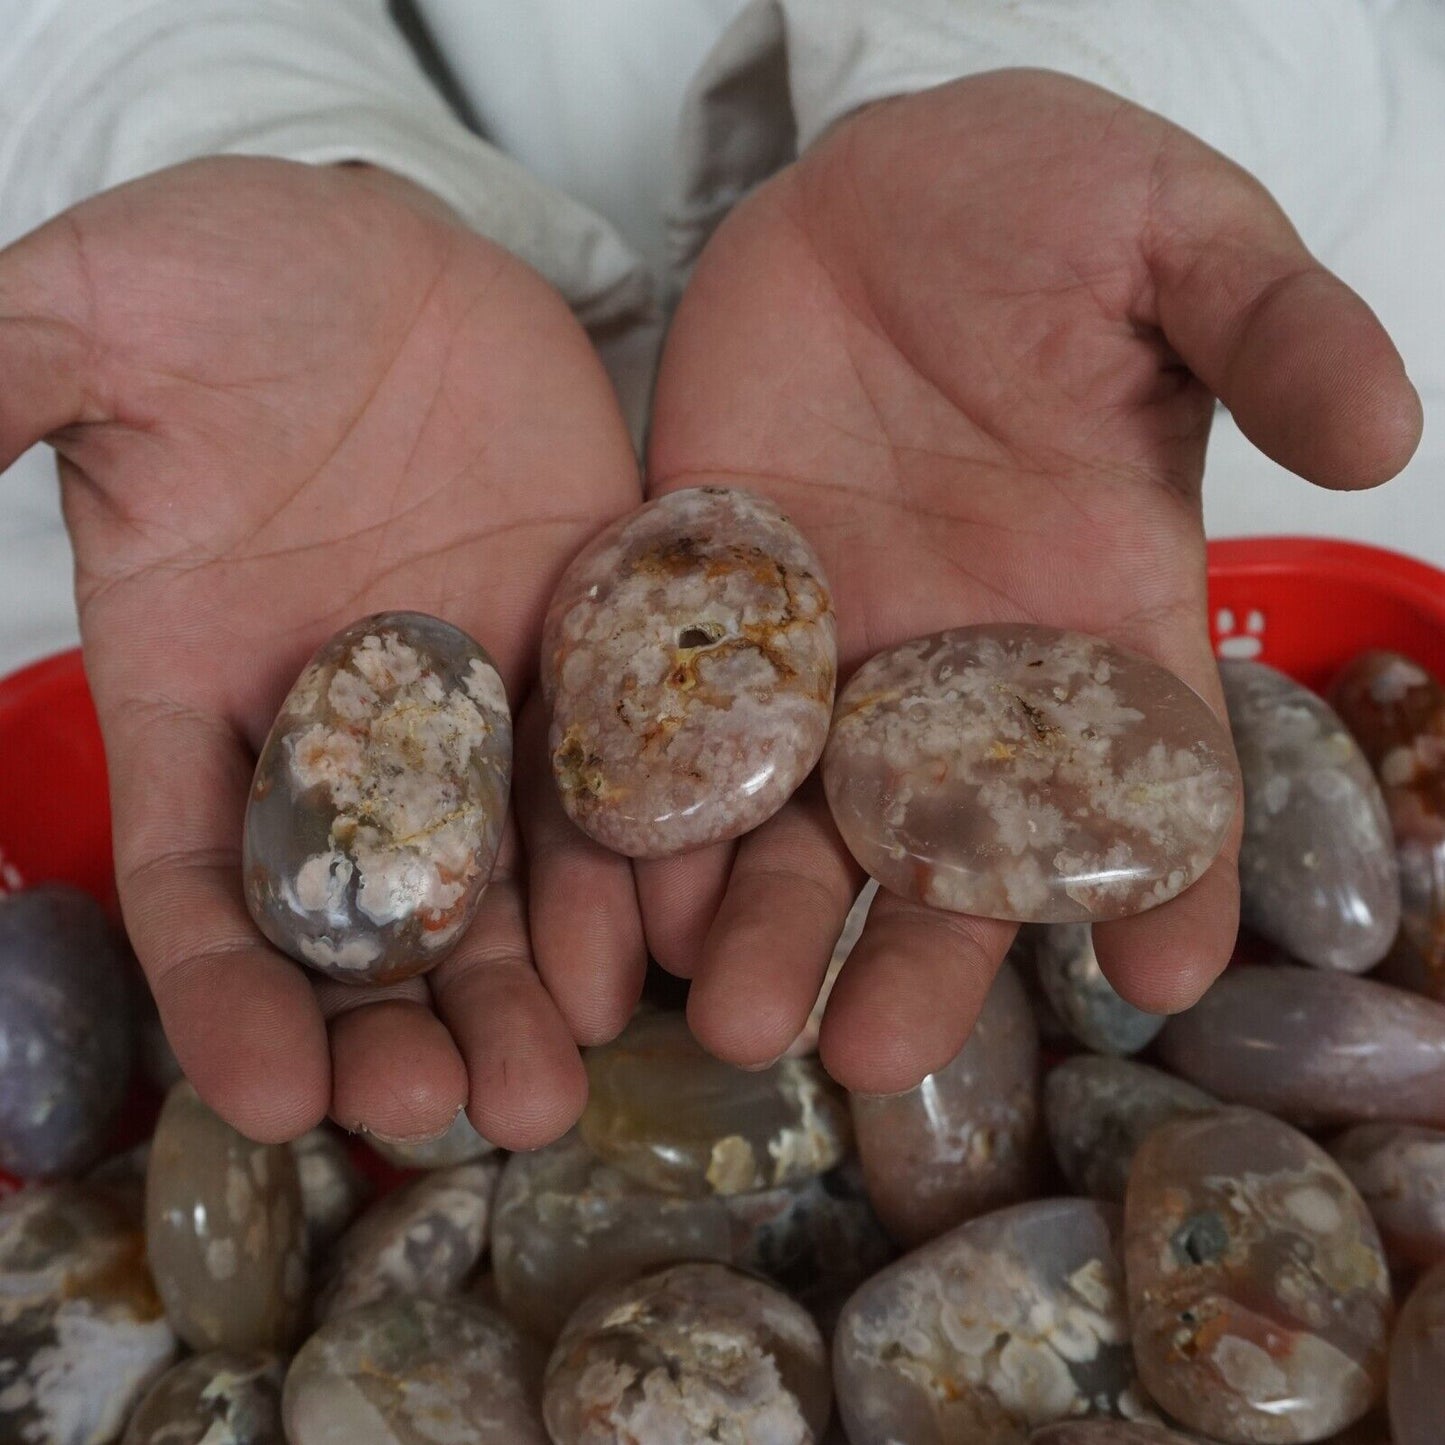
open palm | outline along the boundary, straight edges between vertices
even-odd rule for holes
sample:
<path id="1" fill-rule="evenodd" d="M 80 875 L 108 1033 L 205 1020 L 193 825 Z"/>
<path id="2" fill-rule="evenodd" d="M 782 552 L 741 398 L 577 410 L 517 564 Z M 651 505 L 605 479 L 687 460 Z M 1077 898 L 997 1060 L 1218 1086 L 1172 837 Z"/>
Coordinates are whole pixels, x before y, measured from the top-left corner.
<path id="1" fill-rule="evenodd" d="M 60 453 L 65 510 L 76 548 L 83 643 L 112 773 L 118 880 L 126 921 L 181 1063 L 213 1107 L 258 1139 L 294 1136 L 330 1109 L 341 1122 L 403 1137 L 439 1131 L 471 1094 L 473 1120 L 500 1143 L 542 1143 L 572 1122 L 586 1090 L 571 1033 L 532 970 L 515 844 L 508 844 L 475 926 L 457 953 L 430 977 L 383 991 L 322 984 L 263 944 L 242 906 L 238 845 L 251 765 L 281 698 L 311 651 L 337 628 L 368 612 L 401 607 L 438 613 L 472 633 L 495 655 L 516 707 L 531 688 L 541 616 L 557 574 L 586 537 L 640 500 L 636 463 L 604 373 L 564 304 L 531 270 L 464 228 L 426 194 L 394 177 L 360 168 L 316 169 L 263 160 L 206 160 L 161 173 L 85 203 L 0 256 L 0 463 L 46 434 Z"/>
<path id="2" fill-rule="evenodd" d="M 1024 619 L 1099 633 L 1161 660 L 1223 712 L 1207 631 L 1200 481 L 1214 395 L 1224 399 L 1253 440 L 1287 466 L 1325 486 L 1371 486 L 1401 467 L 1419 438 L 1419 405 L 1390 342 L 1364 304 L 1311 259 L 1274 203 L 1252 179 L 1185 133 L 1107 93 L 1054 74 L 1003 71 L 876 106 L 850 120 L 738 208 L 709 243 L 684 298 L 665 353 L 653 420 L 649 491 L 717 482 L 772 496 L 819 548 L 838 603 L 842 677 L 879 648 L 950 625 Z M 804 1021 L 858 878 L 814 789 L 742 843 L 636 868 L 637 894 L 650 948 L 669 969 L 693 976 L 689 1016 L 702 1041 L 726 1059 L 756 1065 L 781 1053 Z M 826 1064 L 849 1087 L 881 1093 L 910 1087 L 959 1048 L 1014 929 L 881 896 L 828 1008 L 820 1044 Z M 1116 985 L 1138 1005 L 1162 1011 L 1192 1002 L 1226 961 L 1238 923 L 1235 843 L 1195 888 L 1156 912 L 1098 929 L 1099 954 Z"/>

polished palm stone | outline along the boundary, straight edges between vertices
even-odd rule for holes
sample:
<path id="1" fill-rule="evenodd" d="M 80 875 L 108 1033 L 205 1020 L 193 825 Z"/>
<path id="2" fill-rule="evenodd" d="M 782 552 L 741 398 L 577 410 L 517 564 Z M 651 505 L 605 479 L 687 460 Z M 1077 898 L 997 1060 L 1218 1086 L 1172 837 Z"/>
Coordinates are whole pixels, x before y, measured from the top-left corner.
<path id="1" fill-rule="evenodd" d="M 1283 1445 L 1320 1439 L 1363 1416 L 1381 1394 L 1392 1305 L 1387 1268 L 1377 1231 L 1358 1193 L 1329 1155 L 1287 1124 L 1252 1110 L 1224 1109 L 1165 1124 L 1147 1137 L 1135 1157 L 1126 1199 L 1125 1260 L 1136 1360 L 1146 1390 L 1170 1416 L 1212 1438 L 1244 1445 Z"/>
<path id="2" fill-rule="evenodd" d="M 840 832 L 857 861 L 891 892 L 950 910 L 1019 921 L 1052 922 L 1116 918 L 1150 909 L 1181 893 L 1205 871 L 1222 846 L 1238 798 L 1239 780 L 1225 727 L 1200 697 L 1158 664 L 1094 637 L 1026 624 L 991 624 L 949 631 L 891 648 L 862 665 L 839 697 L 822 769 L 827 796 Z"/>
<path id="3" fill-rule="evenodd" d="M 1029 1437 L 1029 1445 L 1197 1445 L 1198 1438 L 1158 1424 L 1109 1420 L 1087 1420 L 1046 1426 Z"/>
<path id="4" fill-rule="evenodd" d="M 1078 1198 L 1027 1202 L 969 1221 L 876 1274 L 857 1291 L 843 1311 L 834 1339 L 834 1380 L 841 1417 L 851 1445 L 1024 1445 L 1034 1427 L 1086 1415 L 1138 1416 L 1144 1408 L 1136 1384 L 1117 1246 L 1118 1210 Z"/>
<path id="5" fill-rule="evenodd" d="M 1101 1054 L 1124 1055 L 1134 1054 L 1151 1042 L 1164 1025 L 1165 1017 L 1139 1009 L 1121 998 L 1101 970 L 1093 945 L 1091 926 L 1083 923 L 1043 925 L 1035 942 L 1035 965 L 1040 986 L 1069 1035 L 1086 1048 Z"/>
<path id="6" fill-rule="evenodd" d="M 1364 1198 L 1384 1241 L 1392 1263 L 1427 1267 L 1445 1258 L 1445 1131 L 1414 1126 L 1379 1123 L 1354 1126 L 1332 1142 L 1329 1150 Z"/>
<path id="7" fill-rule="evenodd" d="M 460 939 L 480 902 L 500 841 L 509 792 L 512 734 L 503 682 L 487 653 L 458 628 L 424 614 L 399 612 L 364 618 L 322 645 L 287 696 L 259 758 L 246 815 L 243 858 L 246 901 L 259 928 L 275 946 L 326 975 L 354 984 L 404 979 L 438 964 Z"/>
<path id="8" fill-rule="evenodd" d="M 25 1177 L 73 1174 L 95 1162 L 126 1093 L 135 1046 L 135 1028 L 125 956 L 98 903 L 74 888 L 51 885 L 0 898 L 0 1168 Z"/>
<path id="9" fill-rule="evenodd" d="M 21 1445 L 102 1445 L 118 1439 L 132 1408 L 175 1356 L 176 1342 L 145 1266 L 143 1235 L 115 1200 L 82 1185 L 35 1187 L 0 1201 L 0 1440 Z"/>
<path id="10" fill-rule="evenodd" d="M 473 1299 L 398 1298 L 344 1315 L 321 1327 L 298 1352 L 287 1374 L 283 1396 L 283 1417 L 288 1445 L 548 1445 L 539 1407 L 542 1361 L 540 1350 L 501 1316 Z"/>
<path id="11" fill-rule="evenodd" d="M 308 1256 L 316 1260 L 351 1223 L 371 1195 L 371 1186 L 356 1166 L 346 1140 L 330 1126 L 323 1125 L 294 1140 L 290 1146 L 296 1160 L 306 1231 Z"/>
<path id="12" fill-rule="evenodd" d="M 423 1174 L 376 1202 L 341 1236 L 328 1263 L 325 1281 L 315 1303 L 315 1318 L 323 1323 L 346 1312 L 396 1296 L 442 1297 L 459 1290 L 478 1265 L 485 1248 L 492 1201 L 501 1167 L 498 1160 L 489 1159 Z"/>
<path id="13" fill-rule="evenodd" d="M 1363 750 L 1378 778 L 1393 829 L 1401 888 L 1401 927 L 1385 967 L 1393 981 L 1445 1000 L 1445 687 L 1408 659 L 1397 653 L 1374 651 L 1355 659 L 1334 682 L 1330 699 Z"/>
<path id="14" fill-rule="evenodd" d="M 667 856 L 748 832 L 776 812 L 813 769 L 826 739 L 836 677 L 835 624 L 831 597 L 813 548 L 772 504 L 741 491 L 702 487 L 661 496 L 603 532 L 571 563 L 554 594 L 544 625 L 541 681 L 552 712 L 549 739 L 554 776 L 567 814 L 598 842 L 629 856 Z"/>
<path id="15" fill-rule="evenodd" d="M 1438 1445 L 1445 1436 L 1445 1262 L 1430 1270 L 1416 1285 L 1402 1309 L 1390 1350 L 1388 1390 L 1389 1418 L 1393 1445 Z"/>
<path id="16" fill-rule="evenodd" d="M 906 1247 L 921 1243 L 968 1219 L 1027 1198 L 1039 1188 L 1044 1160 L 1040 1105 L 1037 1027 L 1029 1001 L 1015 972 L 1006 964 L 996 977 L 968 1041 L 954 1059 L 909 1092 L 884 1097 L 855 1095 L 850 1100 L 858 1148 L 869 1195 L 889 1234 Z"/>
<path id="17" fill-rule="evenodd" d="M 495 1146 L 479 1134 L 471 1124 L 465 1112 L 460 1112 L 445 1132 L 431 1139 L 407 1140 L 392 1140 L 369 1134 L 368 1143 L 387 1162 L 400 1169 L 430 1169 L 447 1168 L 479 1159 L 492 1152 Z"/>
<path id="18" fill-rule="evenodd" d="M 308 1277 L 305 1224 L 296 1158 L 288 1146 L 255 1144 L 230 1127 L 201 1101 L 189 1082 L 181 1082 L 168 1095 L 156 1127 L 148 1169 L 146 1199 L 146 1250 L 172 1328 L 191 1349 L 284 1349 L 295 1343 L 304 1311 Z"/>
<path id="19" fill-rule="evenodd" d="M 1230 968 L 1194 1007 L 1170 1020 L 1160 1036 L 1159 1051 L 1168 1068 L 1226 1101 L 1254 1106 L 1307 1127 L 1384 1120 L 1445 1127 L 1445 1005 L 1366 978 L 1297 967 L 1274 965 Z"/>
<path id="20" fill-rule="evenodd" d="M 1299 960 L 1321 968 L 1357 973 L 1375 966 L 1389 950 L 1400 921 L 1400 886 L 1388 813 L 1365 756 L 1336 713 L 1324 701 L 1288 677 L 1261 663 L 1235 660 L 1221 663 L 1221 676 L 1244 781 L 1245 811 L 1240 867 L 1242 918 L 1246 925 Z"/>
<path id="21" fill-rule="evenodd" d="M 1185 1082 L 1134 1060 L 1080 1055 L 1061 1061 L 1044 1080 L 1043 1107 L 1048 1133 L 1059 1167 L 1072 1189 L 1093 1198 L 1123 1203 L 1131 1162 L 1139 1146 L 1154 1128 L 1177 1117 L 1208 1112 L 1221 1106 L 1215 1098 Z"/>
<path id="22" fill-rule="evenodd" d="M 280 1403 L 285 1367 L 280 1357 L 266 1352 L 213 1351 L 191 1358 L 173 1367 L 155 1384 L 133 1416 L 125 1434 L 123 1445 L 286 1445 L 282 1429 Z"/>
<path id="23" fill-rule="evenodd" d="M 827 1351 L 815 1323 L 803 1308 L 769 1285 L 712 1262 L 680 1265 L 605 1289 L 585 1302 L 569 1321 L 548 1363 L 543 1398 L 544 1417 L 554 1445 L 631 1445 L 635 1442 L 718 1442 L 722 1445 L 815 1445 L 831 1414 Z"/>
<path id="24" fill-rule="evenodd" d="M 801 1181 L 834 1167 L 848 1150 L 850 1131 L 846 1103 L 814 1059 L 786 1058 L 762 1071 L 746 1071 L 715 1060 L 695 1042 L 681 1013 L 658 1011 L 638 1014 L 615 1042 L 588 1051 L 586 1064 L 591 1094 L 580 1123 L 581 1135 L 597 1154 L 648 1187 L 679 1194 L 733 1194 Z"/>

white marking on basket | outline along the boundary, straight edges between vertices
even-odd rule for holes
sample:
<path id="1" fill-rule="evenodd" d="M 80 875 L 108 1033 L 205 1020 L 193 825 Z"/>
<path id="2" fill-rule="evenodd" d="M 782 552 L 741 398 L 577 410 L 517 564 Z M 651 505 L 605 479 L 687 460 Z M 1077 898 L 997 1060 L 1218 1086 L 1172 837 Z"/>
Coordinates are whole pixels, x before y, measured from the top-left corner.
<path id="1" fill-rule="evenodd" d="M 2 848 L 0 848 L 0 896 L 13 892 L 19 892 L 24 887 L 24 880 L 18 868 L 7 859 Z"/>
<path id="2" fill-rule="evenodd" d="M 1238 618 L 1230 608 L 1220 608 L 1216 614 L 1215 629 L 1218 639 L 1216 652 L 1220 657 L 1233 660 L 1254 660 L 1262 654 L 1264 647 L 1263 637 L 1266 627 L 1266 616 L 1258 609 L 1252 609 L 1245 615 L 1243 632 L 1236 631 Z"/>

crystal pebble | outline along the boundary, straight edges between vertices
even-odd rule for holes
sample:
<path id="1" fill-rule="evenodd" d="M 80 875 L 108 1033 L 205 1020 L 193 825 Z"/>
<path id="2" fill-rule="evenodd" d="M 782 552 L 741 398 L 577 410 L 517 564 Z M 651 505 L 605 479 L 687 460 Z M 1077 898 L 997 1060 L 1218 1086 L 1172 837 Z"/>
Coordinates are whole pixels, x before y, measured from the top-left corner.
<path id="1" fill-rule="evenodd" d="M 851 1445 L 1024 1445 L 1033 1427 L 1085 1415 L 1135 1413 L 1140 1409 L 1124 1303 L 1124 1285 L 1117 1252 L 1118 1211 L 1112 1207 L 1074 1198 L 1028 1202 L 970 1221 L 924 1246 L 868 1280 L 845 1306 L 834 1338 L 834 1378 L 842 1421 Z"/>
<path id="2" fill-rule="evenodd" d="M 74 1173 L 95 1161 L 126 1092 L 135 1044 L 125 959 L 97 902 L 72 887 L 45 886 L 0 899 L 0 1167 L 25 1177 Z"/>
<path id="3" fill-rule="evenodd" d="M 154 1385 L 130 1421 L 122 1445 L 285 1445 L 280 1406 L 284 1367 L 280 1357 L 264 1352 L 215 1351 L 192 1357 L 171 1369 Z"/>
<path id="4" fill-rule="evenodd" d="M 972 1034 L 958 1055 L 911 1092 L 888 1097 L 852 1095 L 851 1106 L 859 1153 L 870 1198 L 889 1233 L 904 1246 L 918 1245 L 967 1219 L 1028 1198 L 1041 1182 L 1043 1159 L 1038 1070 L 1038 1037 L 1032 1009 L 1017 975 L 1006 963 L 993 983 Z"/>
<path id="5" fill-rule="evenodd" d="M 1402 1309 L 1390 1350 L 1388 1396 L 1391 1437 L 1395 1445 L 1440 1445 L 1445 1417 L 1445 1262 L 1436 1266 L 1417 1283 Z"/>
<path id="6" fill-rule="evenodd" d="M 1148 1045 L 1163 1027 L 1164 1016 L 1146 1012 L 1126 1002 L 1114 989 L 1101 970 L 1093 944 L 1090 924 L 1041 925 L 1035 944 L 1034 960 L 1038 981 L 1060 1021 L 1072 1038 L 1094 1052 L 1115 1055 L 1132 1055 Z"/>
<path id="7" fill-rule="evenodd" d="M 368 1135 L 368 1144 L 385 1160 L 396 1168 L 406 1170 L 447 1168 L 479 1159 L 493 1152 L 495 1146 L 480 1135 L 471 1124 L 465 1112 L 460 1112 L 446 1131 L 431 1139 L 407 1140 L 390 1140 Z"/>
<path id="8" fill-rule="evenodd" d="M 1299 967 L 1264 965 L 1228 969 L 1193 1008 L 1169 1020 L 1159 1038 L 1159 1053 L 1167 1067 L 1222 1099 L 1259 1108 L 1306 1127 L 1384 1120 L 1445 1127 L 1445 1005 L 1366 978 Z"/>
<path id="9" fill-rule="evenodd" d="M 370 1185 L 357 1169 L 345 1140 L 329 1126 L 322 1126 L 293 1141 L 290 1146 L 296 1161 L 305 1219 L 308 1253 L 311 1258 L 318 1258 L 351 1223 L 371 1194 Z"/>
<path id="10" fill-rule="evenodd" d="M 1146 1390 L 1169 1415 L 1212 1438 L 1241 1445 L 1281 1445 L 1318 1440 L 1364 1416 L 1381 1392 L 1392 1307 L 1387 1268 L 1374 1224 L 1358 1194 L 1334 1161 L 1309 1139 L 1275 1118 L 1249 1110 L 1226 1109 L 1165 1124 L 1146 1139 L 1135 1157 L 1126 1200 L 1125 1259 L 1136 1360 Z"/>
<path id="11" fill-rule="evenodd" d="M 733 1194 L 799 1182 L 834 1167 L 848 1150 L 851 1136 L 846 1103 L 814 1059 L 788 1058 L 760 1071 L 741 1070 L 715 1060 L 696 1043 L 682 1014 L 662 1011 L 638 1014 L 615 1042 L 587 1051 L 589 1100 L 580 1122 L 581 1135 L 597 1154 L 647 1187 L 674 1194 Z"/>
<path id="12" fill-rule="evenodd" d="M 802 536 L 771 504 L 741 491 L 706 488 L 674 492 L 653 501 L 602 533 L 573 561 L 562 578 L 547 613 L 542 646 L 542 684 L 551 709 L 550 747 L 555 778 L 568 816 L 597 841 L 627 856 L 664 857 L 748 832 L 777 811 L 814 767 L 826 739 L 836 677 L 835 627 L 831 597 L 817 557 Z"/>
<path id="13" fill-rule="evenodd" d="M 1395 653 L 1377 651 L 1361 655 L 1336 679 L 1330 694 L 1332 703 L 1361 746 L 1379 781 L 1393 829 L 1401 888 L 1401 927 L 1383 971 L 1394 981 L 1445 1001 L 1445 687 L 1407 658 Z"/>
<path id="14" fill-rule="evenodd" d="M 1331 1143 L 1329 1150 L 1362 1195 L 1371 1212 L 1393 1263 L 1428 1267 L 1445 1258 L 1445 1131 L 1406 1125 L 1362 1124 L 1346 1131 Z"/>
<path id="15" fill-rule="evenodd" d="M 298 1352 L 287 1374 L 283 1395 L 283 1416 L 287 1445 L 550 1445 L 541 1421 L 539 1399 L 542 1360 L 540 1351 L 500 1315 L 472 1299 L 396 1299 L 345 1314 L 318 1330 Z"/>
<path id="16" fill-rule="evenodd" d="M 285 700 L 258 762 L 246 815 L 243 857 L 246 902 L 258 927 L 276 947 L 330 977 L 353 983 L 392 982 L 432 968 L 455 946 L 476 911 L 498 849 L 508 800 L 512 733 L 504 686 L 488 654 L 456 627 L 422 614 L 398 612 L 369 617 L 347 628 L 320 647 Z"/>
<path id="17" fill-rule="evenodd" d="M 624 1445 L 628 1442 L 719 1441 L 750 1445 L 815 1445 L 831 1414 L 827 1350 L 815 1323 L 804 1309 L 771 1286 L 714 1263 L 685 1264 L 604 1290 L 584 1303 L 569 1321 L 548 1363 L 543 1400 L 544 1417 L 554 1445 Z"/>
<path id="18" fill-rule="evenodd" d="M 192 1086 L 184 1080 L 169 1093 L 157 1124 L 150 1157 L 146 1193 L 146 1251 L 168 1318 L 179 1337 L 193 1349 L 285 1349 L 293 1344 L 301 1326 L 308 1280 L 305 1223 L 296 1158 L 288 1146 L 255 1144 L 227 1125 L 200 1100 Z"/>
<path id="19" fill-rule="evenodd" d="M 1096 638 L 1021 623 L 955 629 L 881 652 L 860 668 L 840 695 L 822 769 L 827 796 L 840 832 L 857 861 L 891 892 L 949 910 L 1027 922 L 1090 921 L 1139 913 L 1175 897 L 1202 875 L 1221 847 L 1238 799 L 1238 777 L 1226 730 L 1204 701 L 1160 665 Z"/>
<path id="20" fill-rule="evenodd" d="M 1359 973 L 1376 965 L 1390 948 L 1400 921 L 1400 886 L 1389 820 L 1380 790 L 1360 749 L 1340 719 L 1322 699 L 1274 669 L 1256 662 L 1224 661 L 1220 671 L 1244 781 L 1245 815 L 1240 860 L 1241 906 L 1245 924 L 1299 960 L 1317 967 Z"/>

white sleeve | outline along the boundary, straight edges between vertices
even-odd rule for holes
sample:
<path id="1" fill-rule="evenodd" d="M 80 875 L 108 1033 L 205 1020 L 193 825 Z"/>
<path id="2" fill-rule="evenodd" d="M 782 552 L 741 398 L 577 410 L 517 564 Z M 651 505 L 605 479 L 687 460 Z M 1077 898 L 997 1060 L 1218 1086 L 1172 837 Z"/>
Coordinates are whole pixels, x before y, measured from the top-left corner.
<path id="1" fill-rule="evenodd" d="M 0 243 L 13 239 L 92 193 L 168 165 L 211 153 L 265 155 L 313 163 L 365 161 L 398 173 L 431 190 L 481 233 L 529 262 L 557 287 L 586 323 L 615 319 L 644 304 L 647 289 L 634 255 L 609 224 L 578 203 L 545 185 L 466 129 L 437 94 L 379 0 L 0 0 Z"/>
<path id="2" fill-rule="evenodd" d="M 1343 229 L 1380 170 L 1390 116 L 1379 21 L 1395 0 L 752 0 L 700 73 L 685 109 L 679 175 L 671 211 L 675 252 L 681 262 L 692 258 L 719 212 L 722 192 L 737 194 L 764 177 L 743 164 L 777 151 L 781 136 L 803 151 L 835 121 L 867 102 L 1010 66 L 1046 68 L 1088 80 L 1171 119 L 1235 160 L 1267 185 L 1311 245 L 1326 244 Z M 719 166 L 719 141 L 727 106 L 736 130 L 736 96 L 777 75 L 780 53 L 786 82 L 771 84 L 767 103 L 749 116 L 750 136 L 732 141 L 740 161 Z"/>

